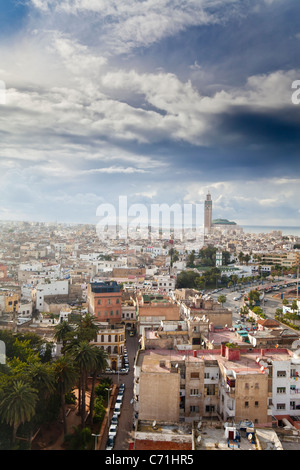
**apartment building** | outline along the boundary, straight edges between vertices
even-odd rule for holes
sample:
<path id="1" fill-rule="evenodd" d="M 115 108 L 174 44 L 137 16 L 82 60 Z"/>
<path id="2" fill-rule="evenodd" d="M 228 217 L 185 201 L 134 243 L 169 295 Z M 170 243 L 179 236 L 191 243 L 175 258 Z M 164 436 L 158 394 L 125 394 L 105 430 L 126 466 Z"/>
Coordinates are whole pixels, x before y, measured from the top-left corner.
<path id="1" fill-rule="evenodd" d="M 122 294 L 119 285 L 114 281 L 105 281 L 101 282 L 93 282 L 88 284 L 87 293 L 88 308 L 89 312 L 94 315 L 97 321 L 107 322 L 111 324 L 120 322 L 122 318 L 122 311 L 121 307 L 122 301 Z"/>
<path id="2" fill-rule="evenodd" d="M 137 324 L 138 332 L 141 336 L 144 328 L 149 328 L 158 329 L 163 321 L 169 320 L 170 321 L 180 321 L 180 307 L 176 304 L 170 302 L 165 299 L 164 300 L 155 302 L 156 301 L 151 302 L 150 304 L 138 305 L 137 314 L 138 312 Z"/>
<path id="3" fill-rule="evenodd" d="M 277 419 L 283 418 L 287 416 L 295 417 L 300 415 L 300 349 L 295 351 L 283 350 L 276 354 L 265 352 L 263 359 L 267 365 L 272 384 L 272 393 L 270 399 L 269 399 L 273 414 Z"/>
<path id="4" fill-rule="evenodd" d="M 36 304 L 35 306 L 37 310 L 42 311 L 44 310 L 44 300 L 46 296 L 56 296 L 63 295 L 67 296 L 69 292 L 69 284 L 68 280 L 60 280 L 52 282 L 46 283 L 41 283 L 37 284 L 36 289 Z"/>
<path id="5" fill-rule="evenodd" d="M 278 402 L 272 402 L 272 393 L 280 387 L 278 380 L 270 371 L 263 359 L 266 353 L 273 359 L 275 365 L 278 361 L 282 364 L 273 370 L 277 372 L 283 365 L 281 356 L 288 357 L 287 350 L 275 350 L 262 351 L 258 349 L 241 350 L 224 344 L 217 350 L 187 351 L 165 350 L 140 350 L 136 358 L 134 387 L 135 411 L 141 420 L 152 420 L 172 422 L 184 421 L 188 422 L 205 418 L 215 419 L 225 421 L 232 419 L 237 422 L 244 420 L 249 420 L 256 424 L 267 426 L 272 426 L 272 417 Z M 297 413 L 297 388 L 293 387 L 289 393 L 289 397 L 293 396 L 288 405 Z M 286 374 L 292 374 L 291 380 L 296 382 L 298 367 L 290 369 Z M 287 408 L 281 411 L 287 413 Z"/>
<path id="6" fill-rule="evenodd" d="M 0 294 L 0 314 L 4 313 L 8 314 L 10 313 L 14 313 L 18 312 L 19 306 L 19 294 L 15 292 L 11 291 L 5 291 L 1 293 Z"/>
<path id="7" fill-rule="evenodd" d="M 122 367 L 122 359 L 124 354 L 125 340 L 125 326 L 120 326 L 105 324 L 99 324 L 99 331 L 96 340 L 92 342 L 92 344 L 104 350 L 107 354 L 108 358 L 107 360 L 108 364 L 108 368 L 116 371 Z"/>
<path id="8" fill-rule="evenodd" d="M 175 289 L 176 281 L 175 277 L 162 275 L 163 276 L 157 276 L 156 281 L 157 289 L 162 292 L 167 293 L 171 292 Z"/>
<path id="9" fill-rule="evenodd" d="M 264 263 L 268 264 L 277 265 L 277 264 L 285 268 L 291 268 L 295 266 L 299 266 L 300 264 L 300 252 L 294 251 L 292 252 L 286 251 L 284 252 L 280 252 L 266 253 L 261 255 L 261 262 Z"/>

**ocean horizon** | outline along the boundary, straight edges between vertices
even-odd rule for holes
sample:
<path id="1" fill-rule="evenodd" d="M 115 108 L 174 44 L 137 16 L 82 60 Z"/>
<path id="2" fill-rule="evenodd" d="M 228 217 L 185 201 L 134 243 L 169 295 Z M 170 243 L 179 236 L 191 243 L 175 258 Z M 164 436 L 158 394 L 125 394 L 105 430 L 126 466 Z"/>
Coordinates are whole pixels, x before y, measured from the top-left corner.
<path id="1" fill-rule="evenodd" d="M 269 226 L 249 225 L 240 225 L 241 229 L 242 227 L 244 231 L 244 233 L 269 233 L 272 231 L 281 231 L 283 236 L 284 235 L 289 235 L 300 236 L 300 227 L 298 226 Z"/>

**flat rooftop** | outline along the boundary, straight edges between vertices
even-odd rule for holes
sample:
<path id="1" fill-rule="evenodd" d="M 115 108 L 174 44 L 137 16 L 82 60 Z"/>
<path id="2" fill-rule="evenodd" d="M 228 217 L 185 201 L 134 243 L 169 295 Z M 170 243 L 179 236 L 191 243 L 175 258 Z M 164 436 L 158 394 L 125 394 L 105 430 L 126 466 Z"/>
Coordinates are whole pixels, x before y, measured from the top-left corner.
<path id="1" fill-rule="evenodd" d="M 249 350 L 245 349 L 240 350 L 240 360 L 229 360 L 225 357 L 221 355 L 221 349 L 190 351 L 181 351 L 160 349 L 154 350 L 140 350 L 137 360 L 136 367 L 141 367 L 143 372 L 171 373 L 171 365 L 184 361 L 190 363 L 198 363 L 201 361 L 217 361 L 227 369 L 239 374 L 262 373 L 259 360 L 269 359 L 279 361 L 285 361 L 290 360 L 292 353 L 285 349 L 275 349 L 266 350 L 256 349 L 249 347 Z"/>

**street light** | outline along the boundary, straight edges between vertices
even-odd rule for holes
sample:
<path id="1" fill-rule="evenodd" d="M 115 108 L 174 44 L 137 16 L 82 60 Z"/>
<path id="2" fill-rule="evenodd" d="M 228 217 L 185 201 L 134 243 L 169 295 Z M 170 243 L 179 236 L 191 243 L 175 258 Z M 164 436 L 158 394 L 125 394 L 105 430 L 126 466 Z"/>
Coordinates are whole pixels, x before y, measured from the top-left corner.
<path id="1" fill-rule="evenodd" d="M 93 434 L 92 432 L 92 436 L 95 437 L 95 449 L 93 450 L 97 450 L 97 438 L 101 435 L 99 434 Z"/>

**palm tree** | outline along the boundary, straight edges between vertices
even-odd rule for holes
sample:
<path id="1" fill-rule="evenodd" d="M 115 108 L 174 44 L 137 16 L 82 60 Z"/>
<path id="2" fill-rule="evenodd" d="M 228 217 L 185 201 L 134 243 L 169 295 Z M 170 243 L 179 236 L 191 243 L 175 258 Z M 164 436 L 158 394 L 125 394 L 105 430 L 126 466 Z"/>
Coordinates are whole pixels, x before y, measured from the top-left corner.
<path id="1" fill-rule="evenodd" d="M 54 373 L 52 365 L 45 363 L 46 364 L 39 362 L 30 363 L 26 371 L 27 376 L 30 378 L 33 387 L 37 389 L 42 397 L 46 398 L 55 390 Z"/>
<path id="2" fill-rule="evenodd" d="M 30 420 L 35 414 L 35 409 L 38 398 L 37 390 L 31 387 L 31 385 L 21 380 L 14 380 L 10 386 L 3 390 L 0 400 L 0 415 L 2 421 L 13 427 L 13 434 L 12 439 L 14 444 L 16 438 L 16 434 L 20 425 Z"/>
<path id="3" fill-rule="evenodd" d="M 61 399 L 62 414 L 64 430 L 65 436 L 67 432 L 66 418 L 65 403 L 65 395 L 72 389 L 76 382 L 77 376 L 77 372 L 73 364 L 72 360 L 66 356 L 63 356 L 56 360 L 54 364 L 54 371 L 55 379 L 57 386 Z"/>
<path id="4" fill-rule="evenodd" d="M 73 330 L 69 323 L 66 321 L 64 321 L 55 326 L 55 332 L 54 337 L 58 342 L 62 342 L 63 345 L 62 350 L 63 354 L 65 353 L 65 349 L 68 338 Z"/>
<path id="5" fill-rule="evenodd" d="M 95 386 L 97 374 L 102 372 L 107 366 L 107 355 L 106 351 L 103 350 L 98 347 L 96 347 L 96 362 L 94 368 L 92 372 L 92 384 L 90 402 L 90 422 L 92 425 L 93 421 L 94 402 L 95 398 Z"/>
<path id="6" fill-rule="evenodd" d="M 88 373 L 92 370 L 94 370 L 97 360 L 96 346 L 93 345 L 86 341 L 82 341 L 73 346 L 71 354 L 72 354 L 73 359 L 77 365 L 79 373 L 79 409 L 81 413 L 81 421 L 82 427 L 84 427 L 86 410 L 86 390 Z"/>
<path id="7" fill-rule="evenodd" d="M 76 331 L 78 338 L 83 341 L 91 341 L 96 339 L 99 328 L 94 322 L 94 316 L 88 313 L 82 318 L 81 319 L 79 325 Z"/>

